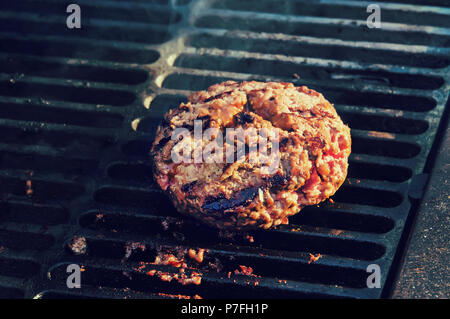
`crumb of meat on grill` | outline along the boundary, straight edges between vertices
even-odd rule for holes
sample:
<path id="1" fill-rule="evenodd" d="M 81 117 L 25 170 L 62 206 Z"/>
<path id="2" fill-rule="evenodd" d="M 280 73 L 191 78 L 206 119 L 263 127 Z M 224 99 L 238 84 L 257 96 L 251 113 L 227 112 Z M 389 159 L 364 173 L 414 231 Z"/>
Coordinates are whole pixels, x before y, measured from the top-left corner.
<path id="1" fill-rule="evenodd" d="M 333 195 L 342 184 L 347 176 L 348 160 L 351 150 L 350 129 L 343 123 L 333 106 L 319 93 L 304 86 L 296 87 L 292 83 L 251 81 L 238 83 L 233 81 L 227 81 L 191 95 L 186 102 L 166 113 L 157 133 L 151 150 L 154 177 L 160 186 L 169 196 L 177 209 L 210 225 L 223 229 L 235 229 L 268 228 L 288 223 L 288 217 L 297 213 L 305 206 L 318 204 Z M 225 136 L 228 128 L 245 129 L 253 128 L 269 132 L 276 132 L 278 137 L 279 153 L 278 167 L 269 174 L 263 170 L 261 162 L 251 162 L 248 155 L 233 163 L 221 162 L 204 162 L 200 163 L 174 162 L 171 155 L 174 148 L 179 147 L 180 139 L 172 139 L 172 133 L 178 128 L 184 128 L 193 134 L 195 120 L 202 120 L 202 129 L 215 128 Z M 202 151 L 212 139 L 203 136 L 201 143 Z M 183 143 L 193 143 L 187 136 Z M 245 148 L 249 148 L 248 141 L 244 140 Z"/>

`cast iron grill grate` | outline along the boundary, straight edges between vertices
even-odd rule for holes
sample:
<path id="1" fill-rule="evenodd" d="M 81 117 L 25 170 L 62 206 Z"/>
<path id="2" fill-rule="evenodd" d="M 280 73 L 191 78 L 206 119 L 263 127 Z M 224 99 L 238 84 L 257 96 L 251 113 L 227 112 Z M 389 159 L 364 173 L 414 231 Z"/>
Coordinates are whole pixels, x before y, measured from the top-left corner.
<path id="1" fill-rule="evenodd" d="M 385 289 L 412 204 L 408 195 L 416 177 L 422 173 L 448 97 L 449 79 L 450 7 L 443 1 L 381 1 L 383 30 L 368 29 L 365 25 L 367 3 L 359 1 L 283 1 L 192 0 L 76 1 L 82 9 L 82 30 L 70 30 L 65 27 L 67 1 L 47 0 L 19 0 L 0 4 L 0 262 L 0 297 L 85 297 L 148 298 L 178 295 L 213 297 L 337 297 L 352 298 L 381 297 L 386 291 L 366 288 L 366 266 L 377 263 L 382 268 L 382 284 Z M 348 180 L 331 201 L 305 210 L 291 219 L 291 224 L 274 230 L 234 235 L 207 228 L 177 214 L 153 183 L 148 153 L 155 129 L 163 113 L 185 99 L 185 95 L 225 79 L 244 80 L 280 80 L 303 84 L 318 90 L 335 103 L 337 110 L 352 129 L 353 147 Z M 174 280 L 168 283 L 146 273 L 150 269 L 175 274 L 178 268 L 151 264 L 159 252 L 201 247 L 207 249 L 203 263 L 187 271 L 188 275 L 195 271 L 202 273 L 201 285 L 183 285 Z M 73 262 L 83 267 L 81 289 L 68 289 L 66 267 Z M 78 256 L 67 246 L 77 238 L 85 238 L 87 250 Z M 233 273 L 242 265 L 252 267 L 257 277 Z M 322 254 L 320 259 L 311 262 L 310 255 Z"/>

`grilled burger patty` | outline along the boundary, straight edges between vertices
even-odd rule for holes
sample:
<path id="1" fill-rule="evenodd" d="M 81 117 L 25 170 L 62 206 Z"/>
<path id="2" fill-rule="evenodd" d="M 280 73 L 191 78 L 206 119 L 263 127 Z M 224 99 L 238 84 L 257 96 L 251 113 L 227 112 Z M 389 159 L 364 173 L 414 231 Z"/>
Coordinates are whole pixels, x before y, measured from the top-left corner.
<path id="1" fill-rule="evenodd" d="M 215 227 L 239 229 L 256 228 L 267 228 L 288 223 L 288 217 L 298 213 L 304 206 L 317 204 L 334 194 L 346 178 L 351 145 L 350 130 L 342 121 L 333 106 L 319 93 L 304 86 L 296 87 L 290 83 L 268 82 L 241 82 L 228 81 L 210 87 L 206 90 L 191 95 L 185 103 L 167 113 L 158 129 L 151 151 L 155 179 L 163 190 L 168 194 L 179 211 L 197 218 Z M 230 128 L 247 131 L 253 128 L 267 136 L 267 152 L 256 160 L 249 157 L 251 146 L 249 138 L 232 137 L 226 140 Z M 199 161 L 180 161 L 181 156 L 174 160 L 173 153 L 190 158 L 201 153 L 209 145 L 217 145 L 211 155 Z M 234 162 L 226 162 L 227 148 L 234 143 Z M 208 136 L 205 134 L 195 141 L 194 131 L 199 128 L 205 133 L 209 128 L 213 133 Z M 190 135 L 173 135 L 182 128 Z M 240 154 L 238 145 L 247 152 Z M 223 136 L 223 147 L 220 143 L 219 135 Z M 269 156 L 278 153 L 278 158 Z M 256 154 L 262 153 L 258 147 Z"/>

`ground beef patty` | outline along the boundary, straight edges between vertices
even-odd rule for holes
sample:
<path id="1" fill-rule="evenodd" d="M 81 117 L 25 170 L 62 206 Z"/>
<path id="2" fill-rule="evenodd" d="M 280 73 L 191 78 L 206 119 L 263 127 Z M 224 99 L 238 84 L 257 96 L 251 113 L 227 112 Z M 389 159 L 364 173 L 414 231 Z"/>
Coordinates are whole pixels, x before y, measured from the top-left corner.
<path id="1" fill-rule="evenodd" d="M 240 229 L 253 228 L 267 228 L 288 223 L 288 217 L 297 213 L 305 206 L 317 204 L 334 194 L 346 178 L 351 145 L 350 130 L 342 121 L 331 104 L 319 93 L 304 86 L 296 87 L 290 83 L 269 82 L 265 83 L 252 81 L 240 83 L 230 81 L 211 86 L 208 90 L 192 94 L 185 103 L 167 113 L 158 129 L 151 151 L 154 167 L 154 177 L 162 189 L 168 194 L 179 211 L 197 218 L 215 227 Z M 181 162 L 172 159 L 174 150 L 180 150 L 182 145 L 191 145 L 193 150 L 204 150 L 210 141 L 222 145 L 213 139 L 221 134 L 225 137 L 229 128 L 246 130 L 252 128 L 266 132 L 268 137 L 268 154 L 275 153 L 277 142 L 279 150 L 277 162 L 268 156 L 262 157 L 269 161 L 263 164 L 263 160 L 251 161 L 249 156 L 250 140 L 236 138 L 229 141 L 243 144 L 247 152 L 233 163 L 227 163 L 226 159 L 214 162 Z M 194 141 L 195 120 L 200 120 L 203 133 L 209 128 L 214 128 L 216 133 Z M 173 137 L 174 130 L 183 128 L 193 134 Z M 275 163 L 275 169 L 268 171 L 262 168 Z M 181 154 L 195 156 L 188 149 Z M 217 147 L 212 154 L 220 157 Z M 226 143 L 224 143 L 222 154 L 226 154 Z"/>

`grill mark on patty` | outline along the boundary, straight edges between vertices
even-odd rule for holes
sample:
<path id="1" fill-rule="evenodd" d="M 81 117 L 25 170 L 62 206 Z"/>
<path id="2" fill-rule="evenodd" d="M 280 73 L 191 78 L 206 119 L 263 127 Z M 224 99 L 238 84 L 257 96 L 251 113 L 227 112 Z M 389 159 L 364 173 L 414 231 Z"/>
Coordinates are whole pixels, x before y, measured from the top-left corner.
<path id="1" fill-rule="evenodd" d="M 209 115 L 207 115 L 205 116 L 199 117 L 195 120 L 201 120 L 202 122 L 202 129 L 206 129 L 210 127 L 210 124 L 211 120 Z M 194 131 L 194 126 L 195 125 L 186 123 L 187 124 L 183 124 L 180 128 L 184 128 L 191 132 Z"/>
<path id="2" fill-rule="evenodd" d="M 243 205 L 254 199 L 258 193 L 258 187 L 251 187 L 246 189 L 241 190 L 234 195 L 231 199 L 227 199 L 223 196 L 211 197 L 207 197 L 204 205 L 203 203 L 202 208 L 206 211 L 213 212 L 219 212 L 239 206 Z"/>
<path id="3" fill-rule="evenodd" d="M 283 188 L 288 182 L 288 179 L 284 176 L 280 174 L 276 174 L 276 175 L 269 177 L 266 179 L 267 185 L 266 183 L 265 188 L 269 188 L 272 190 L 279 190 Z"/>
<path id="4" fill-rule="evenodd" d="M 246 94 L 246 103 L 243 108 L 245 110 L 243 111 L 249 112 L 253 110 L 253 106 L 250 101 L 250 95 L 248 94 Z"/>
<path id="5" fill-rule="evenodd" d="M 168 136 L 163 138 L 162 138 L 157 145 L 156 144 L 153 150 L 154 153 L 155 151 L 155 153 L 161 150 L 171 139 L 172 138 Z"/>
<path id="6" fill-rule="evenodd" d="M 211 117 L 208 115 L 204 115 L 206 116 L 198 117 L 197 119 L 202 121 L 202 128 L 205 129 L 210 128 L 211 121 Z"/>
<path id="7" fill-rule="evenodd" d="M 234 163 L 228 163 L 228 162 L 224 164 L 222 171 L 222 173 L 226 171 L 231 165 L 232 164 Z"/>
<path id="8" fill-rule="evenodd" d="M 281 139 L 279 143 L 279 147 L 280 151 L 285 151 L 287 148 L 288 142 L 289 144 L 289 138 L 287 137 L 285 137 Z"/>
<path id="9" fill-rule="evenodd" d="M 170 124 L 170 122 L 168 118 L 167 119 L 165 115 L 161 121 L 160 126 L 164 128 L 168 127 Z"/>
<path id="10" fill-rule="evenodd" d="M 316 173 L 321 181 L 322 181 L 326 180 L 324 175 L 321 174 L 317 168 L 315 164 L 314 163 L 314 167 L 313 165 L 315 172 L 316 170 Z"/>
<path id="11" fill-rule="evenodd" d="M 181 191 L 182 191 L 186 193 L 187 192 L 191 191 L 193 187 L 197 184 L 198 181 L 197 180 L 183 185 L 182 184 Z"/>
<path id="12" fill-rule="evenodd" d="M 244 125 L 248 123 L 252 123 L 254 121 L 254 117 L 248 113 L 240 112 L 234 116 L 234 121 L 235 125 Z"/>
<path id="13" fill-rule="evenodd" d="M 315 148 L 324 148 L 325 146 L 326 145 L 324 140 L 319 137 L 313 137 L 308 140 L 308 144 Z"/>
<path id="14" fill-rule="evenodd" d="M 329 144 L 328 135 L 321 134 L 322 130 L 326 131 L 329 127 L 315 127 L 309 125 L 303 130 L 296 128 L 280 128 L 281 138 L 279 142 L 280 151 L 288 156 L 281 159 L 281 168 L 275 175 L 265 176 L 242 165 L 232 169 L 237 176 L 256 176 L 250 183 L 234 180 L 229 175 L 225 180 L 221 177 L 233 163 L 223 163 L 223 167 L 217 167 L 218 173 L 222 170 L 219 182 L 213 176 L 210 181 L 193 181 L 191 177 L 180 184 L 174 182 L 174 173 L 179 165 L 172 164 L 170 170 L 166 172 L 167 165 L 154 166 L 154 172 L 169 180 L 170 187 L 166 190 L 177 208 L 209 223 L 222 227 L 245 228 L 247 224 L 241 225 L 233 219 L 230 223 L 230 217 L 235 216 L 247 220 L 255 203 L 259 203 L 258 195 L 263 192 L 277 201 L 278 195 L 287 193 L 298 194 L 299 198 L 296 207 L 295 202 L 281 201 L 282 215 L 273 216 L 271 212 L 279 206 L 273 208 L 269 201 L 263 201 L 261 205 L 263 210 L 269 213 L 270 221 L 261 217 L 248 225 L 252 227 L 259 227 L 258 224 L 271 225 L 295 212 L 295 210 L 302 208 L 305 203 L 322 201 L 324 197 L 308 190 L 308 183 L 313 186 L 313 181 L 324 181 L 323 176 L 315 168 L 317 157 L 326 155 L 325 147 Z M 229 127 L 258 127 L 266 121 L 276 128 L 276 124 L 284 123 L 289 117 L 272 118 L 268 109 L 266 118 L 261 115 L 266 115 L 263 102 L 272 101 L 266 105 L 279 111 L 282 100 L 278 98 L 286 95 L 279 86 L 267 85 L 275 94 L 263 94 L 267 89 L 256 86 L 224 83 L 207 91 L 198 93 L 189 98 L 188 106 L 180 105 L 181 110 L 172 112 L 166 116 L 167 120 L 162 122 L 163 130 L 159 131 L 159 140 L 154 148 L 157 152 L 152 152 L 152 156 L 163 165 L 170 156 L 170 149 L 173 143 L 162 140 L 176 127 L 184 127 L 192 132 L 194 120 L 202 120 L 203 130 L 211 127 L 219 129 L 223 133 Z M 302 112 L 291 110 L 293 117 L 301 117 L 307 122 L 315 118 L 320 118 L 325 109 L 329 108 L 328 103 L 317 104 L 318 113 L 315 108 Z M 197 108 L 225 108 L 230 104 L 229 100 L 233 100 L 233 115 L 225 112 L 200 117 Z M 306 178 L 307 162 L 310 167 L 312 162 L 315 179 Z M 301 157 L 300 163 L 290 163 L 289 153 L 294 153 Z M 340 118 L 336 116 L 337 125 L 331 122 L 331 129 L 340 132 L 339 125 Z M 245 150 L 245 158 L 249 153 L 247 138 L 242 145 Z M 299 180 L 293 177 L 294 173 L 305 178 L 302 187 Z M 334 181 L 328 178 L 327 184 L 339 188 Z M 343 175 L 347 169 L 339 162 Z M 234 191 L 223 193 L 222 187 Z M 235 144 L 234 157 L 236 157 L 238 148 Z M 343 151 L 340 162 L 346 160 Z M 299 173 L 294 171 L 295 166 L 301 169 Z M 226 122 L 220 122 L 221 117 L 226 117 Z M 292 96 L 298 96 L 293 91 Z M 252 91 L 252 87 L 259 87 Z M 258 164 L 251 167 L 257 168 Z M 185 174 L 181 169 L 180 174 Z"/>
<path id="15" fill-rule="evenodd" d="M 269 180 L 271 186 L 282 186 L 286 184 L 287 184 L 288 181 L 286 177 L 280 174 L 276 174 L 268 179 L 268 182 Z"/>

